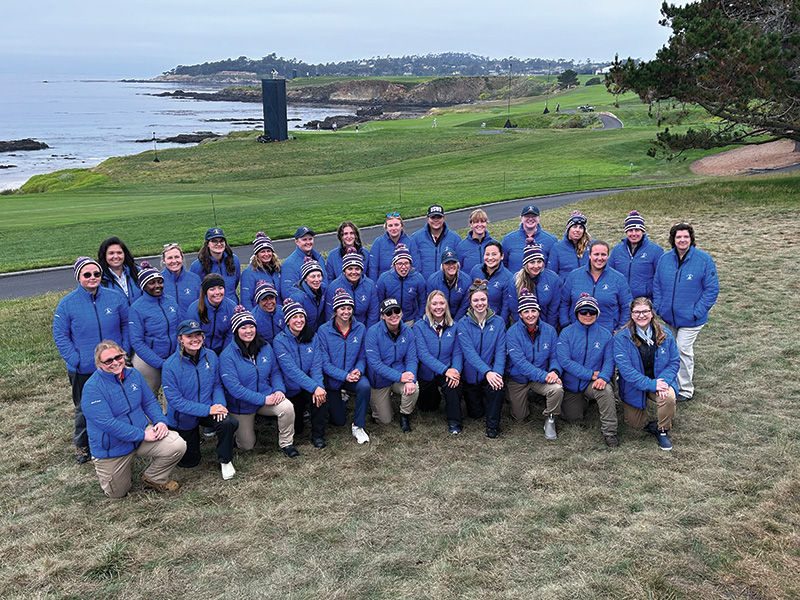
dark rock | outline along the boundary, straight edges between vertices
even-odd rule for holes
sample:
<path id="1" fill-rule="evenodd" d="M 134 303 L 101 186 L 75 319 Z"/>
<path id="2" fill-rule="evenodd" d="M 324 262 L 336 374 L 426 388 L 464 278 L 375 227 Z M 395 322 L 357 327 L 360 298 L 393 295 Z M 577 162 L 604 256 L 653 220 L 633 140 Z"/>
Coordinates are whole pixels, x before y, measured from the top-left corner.
<path id="1" fill-rule="evenodd" d="M 6 169 L 15 168 L 18 166 L 11 164 L 9 165 L 0 165 L 0 169 Z"/>
<path id="2" fill-rule="evenodd" d="M 363 107 L 356 110 L 356 115 L 360 117 L 375 117 L 379 116 L 383 114 L 383 107 L 380 105 L 372 105 L 374 106 Z"/>
<path id="3" fill-rule="evenodd" d="M 9 141 L 0 141 L 0 152 L 27 151 L 33 151 L 50 148 L 45 142 L 39 142 L 29 138 L 24 139 Z"/>
<path id="4" fill-rule="evenodd" d="M 190 134 L 181 134 L 169 137 L 156 139 L 157 142 L 164 143 L 174 143 L 183 144 L 198 143 L 205 139 L 213 139 L 221 137 L 220 135 L 212 132 L 205 131 L 203 132 L 197 132 Z M 148 139 L 144 139 L 134 140 L 138 143 L 149 143 L 154 140 L 150 138 Z"/>
<path id="5" fill-rule="evenodd" d="M 308 122 L 303 126 L 307 129 L 313 129 L 332 130 L 334 122 L 338 129 L 370 120 L 370 119 L 360 117 L 353 115 L 338 115 L 336 116 L 329 116 L 322 120 L 313 120 Z"/>

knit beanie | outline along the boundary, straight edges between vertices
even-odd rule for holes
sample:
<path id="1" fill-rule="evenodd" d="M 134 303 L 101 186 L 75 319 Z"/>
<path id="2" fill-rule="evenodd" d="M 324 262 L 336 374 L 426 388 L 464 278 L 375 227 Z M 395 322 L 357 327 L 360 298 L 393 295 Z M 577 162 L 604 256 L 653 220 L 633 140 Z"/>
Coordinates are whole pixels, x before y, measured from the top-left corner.
<path id="1" fill-rule="evenodd" d="M 140 264 L 140 268 L 138 276 L 138 284 L 141 289 L 144 290 L 146 284 L 156 279 L 163 279 L 163 277 L 159 271 L 153 267 L 151 265 L 148 261 L 144 261 Z"/>
<path id="2" fill-rule="evenodd" d="M 306 312 L 301 304 L 295 301 L 288 297 L 283 303 L 282 309 L 284 317 L 284 322 L 288 323 L 291 317 L 297 314 L 302 314 L 303 316 L 307 316 Z"/>
<path id="3" fill-rule="evenodd" d="M 345 289 L 341 288 L 336 288 L 333 298 L 332 305 L 334 312 L 339 308 L 343 306 L 348 306 L 355 307 L 354 301 L 352 297 Z"/>
<path id="4" fill-rule="evenodd" d="M 96 266 L 98 270 L 102 272 L 102 268 L 100 264 L 95 260 L 89 257 L 82 256 L 77 258 L 74 267 L 74 275 L 76 280 L 80 281 L 80 272 L 86 265 L 92 264 Z"/>
<path id="5" fill-rule="evenodd" d="M 638 229 L 644 232 L 646 231 L 646 227 L 643 218 L 638 211 L 634 210 L 629 213 L 625 220 L 624 231 L 627 233 L 629 230 Z"/>
<path id="6" fill-rule="evenodd" d="M 256 321 L 252 314 L 242 305 L 237 305 L 234 309 L 234 313 L 231 319 L 231 328 L 234 335 L 238 329 L 245 324 L 257 325 Z"/>
<path id="7" fill-rule="evenodd" d="M 349 267 L 357 266 L 363 271 L 364 266 L 363 262 L 363 258 L 361 254 L 354 248 L 349 248 L 345 254 L 342 260 L 342 271 L 344 271 Z"/>
<path id="8" fill-rule="evenodd" d="M 253 242 L 253 253 L 256 254 L 263 250 L 269 250 L 274 252 L 274 248 L 272 243 L 271 238 L 267 237 L 264 232 L 258 232 Z"/>
<path id="9" fill-rule="evenodd" d="M 257 280 L 254 295 L 254 300 L 259 303 L 263 298 L 270 295 L 276 298 L 279 296 L 275 287 L 272 283 L 267 282 L 263 280 Z"/>
<path id="10" fill-rule="evenodd" d="M 528 289 L 523 287 L 520 291 L 518 298 L 518 311 L 520 314 L 525 310 L 532 309 L 540 311 L 540 307 L 537 298 L 534 294 L 530 293 Z"/>
<path id="11" fill-rule="evenodd" d="M 303 280 L 311 273 L 315 271 L 319 271 L 324 277 L 324 272 L 321 266 L 317 261 L 310 257 L 305 257 L 303 263 L 301 267 L 301 279 Z"/>
<path id="12" fill-rule="evenodd" d="M 567 222 L 566 228 L 567 232 L 573 225 L 581 225 L 585 229 L 587 221 L 586 217 L 578 210 L 573 210 L 571 215 Z"/>
<path id="13" fill-rule="evenodd" d="M 394 266 L 398 260 L 407 259 L 408 261 L 413 263 L 412 257 L 410 252 L 407 247 L 403 244 L 398 244 L 395 248 L 392 258 L 392 265 Z"/>
<path id="14" fill-rule="evenodd" d="M 599 315 L 600 311 L 598 303 L 596 299 L 589 294 L 584 291 L 578 301 L 575 303 L 574 312 L 576 315 L 580 310 L 585 309 L 594 309 Z"/>
<path id="15" fill-rule="evenodd" d="M 224 278 L 220 274 L 212 273 L 205 276 L 202 281 L 201 286 L 203 296 L 213 287 L 221 286 L 225 288 L 225 282 Z"/>
<path id="16" fill-rule="evenodd" d="M 533 243 L 529 243 L 525 248 L 523 254 L 523 266 L 536 259 L 544 260 L 544 255 L 541 246 Z"/>

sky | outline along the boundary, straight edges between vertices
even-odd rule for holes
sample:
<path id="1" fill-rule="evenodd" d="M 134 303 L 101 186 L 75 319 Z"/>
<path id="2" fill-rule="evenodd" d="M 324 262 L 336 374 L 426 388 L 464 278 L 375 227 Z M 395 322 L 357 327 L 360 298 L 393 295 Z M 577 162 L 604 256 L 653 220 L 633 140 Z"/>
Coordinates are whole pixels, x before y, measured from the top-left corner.
<path id="1" fill-rule="evenodd" d="M 493 58 L 507 57 L 612 61 L 615 54 L 648 60 L 667 42 L 670 30 L 659 25 L 661 0 L 569 0 L 565 2 L 534 0 L 496 0 L 492 2 L 469 0 L 405 0 L 393 3 L 376 0 L 291 0 L 283 3 L 272 0 L 161 0 L 99 1 L 30 0 L 7 3 L 3 9 L 4 30 L 0 40 L 0 72 L 65 74 L 102 76 L 153 77 L 180 64 L 187 65 L 239 57 L 260 58 L 271 53 L 311 63 L 444 52 L 468 52 Z"/>

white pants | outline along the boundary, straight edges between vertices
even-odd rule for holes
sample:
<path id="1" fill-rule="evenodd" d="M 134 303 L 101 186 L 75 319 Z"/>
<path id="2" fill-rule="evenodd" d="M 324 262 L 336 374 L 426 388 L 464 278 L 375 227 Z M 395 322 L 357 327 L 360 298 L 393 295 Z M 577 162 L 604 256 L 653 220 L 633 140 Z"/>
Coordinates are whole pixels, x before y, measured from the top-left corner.
<path id="1" fill-rule="evenodd" d="M 679 387 L 679 395 L 683 396 L 687 398 L 692 398 L 694 391 L 693 379 L 694 365 L 694 356 L 693 345 L 700 331 L 705 326 L 686 327 L 674 328 L 668 324 L 664 324 L 673 335 L 676 341 L 680 357 L 680 367 L 677 376 L 677 380 Z"/>

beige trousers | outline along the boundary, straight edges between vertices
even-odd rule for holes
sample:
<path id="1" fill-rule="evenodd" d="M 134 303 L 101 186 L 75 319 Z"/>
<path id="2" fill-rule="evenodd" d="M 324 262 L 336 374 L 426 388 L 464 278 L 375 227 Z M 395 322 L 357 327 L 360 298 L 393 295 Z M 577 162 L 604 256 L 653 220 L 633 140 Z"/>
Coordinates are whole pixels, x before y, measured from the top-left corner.
<path id="1" fill-rule="evenodd" d="M 264 405 L 259 408 L 256 413 L 247 414 L 233 414 L 239 422 L 239 426 L 235 434 L 235 442 L 238 448 L 245 451 L 251 451 L 255 444 L 255 435 L 254 426 L 256 414 L 264 416 L 276 416 L 278 428 L 278 442 L 280 449 L 293 444 L 295 429 L 294 425 L 295 417 L 294 405 L 287 399 L 276 405 Z"/>
<path id="2" fill-rule="evenodd" d="M 140 372 L 157 399 L 159 396 L 159 391 L 161 387 L 162 369 L 153 367 L 144 361 L 137 355 L 133 356 L 132 364 L 133 368 Z"/>
<path id="3" fill-rule="evenodd" d="M 415 408 L 419 393 L 419 384 L 415 382 L 415 390 L 413 394 L 407 396 L 403 394 L 405 384 L 396 382 L 389 386 L 382 388 L 373 388 L 371 391 L 371 405 L 373 417 L 381 423 L 386 424 L 391 423 L 393 418 L 393 412 L 391 402 L 391 397 L 392 393 L 400 396 L 400 414 L 411 415 Z"/>
<path id="4" fill-rule="evenodd" d="M 609 382 L 603 390 L 595 390 L 590 383 L 582 393 L 575 393 L 565 390 L 561 410 L 561 418 L 569 423 L 583 419 L 590 400 L 595 400 L 599 407 L 601 430 L 604 436 L 616 435 L 618 423 L 616 411 L 616 401 L 612 386 Z"/>
<path id="5" fill-rule="evenodd" d="M 667 397 L 663 399 L 659 398 L 657 394 L 650 392 L 645 393 L 647 400 L 656 403 L 658 424 L 659 429 L 671 430 L 672 422 L 676 412 L 676 396 L 673 388 L 669 387 L 669 392 Z M 623 402 L 624 416 L 625 423 L 631 427 L 638 430 L 642 430 L 646 424 L 647 411 L 629 405 Z"/>
<path id="6" fill-rule="evenodd" d="M 544 396 L 546 400 L 546 407 L 542 414 L 547 416 L 551 415 L 556 416 L 560 415 L 564 391 L 562 385 L 558 384 L 550 384 L 538 382 L 530 382 L 523 384 L 517 382 L 509 378 L 506 382 L 506 392 L 510 407 L 511 416 L 516 420 L 521 420 L 527 418 L 530 413 L 529 404 L 527 397 L 529 389 L 538 394 Z"/>

